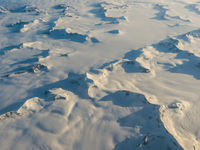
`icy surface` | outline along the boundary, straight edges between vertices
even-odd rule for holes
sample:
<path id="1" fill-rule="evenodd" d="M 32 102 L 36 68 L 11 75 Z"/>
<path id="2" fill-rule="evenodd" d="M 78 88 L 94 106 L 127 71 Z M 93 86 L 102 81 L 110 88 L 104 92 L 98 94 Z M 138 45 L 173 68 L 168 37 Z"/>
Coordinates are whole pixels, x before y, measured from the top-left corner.
<path id="1" fill-rule="evenodd" d="M 198 0 L 187 1 L 183 0 L 171 0 L 167 1 L 161 0 L 78 0 L 0 0 L 0 107 L 0 140 L 1 150 L 100 150 L 200 150 L 200 108 L 200 28 L 200 4 Z"/>

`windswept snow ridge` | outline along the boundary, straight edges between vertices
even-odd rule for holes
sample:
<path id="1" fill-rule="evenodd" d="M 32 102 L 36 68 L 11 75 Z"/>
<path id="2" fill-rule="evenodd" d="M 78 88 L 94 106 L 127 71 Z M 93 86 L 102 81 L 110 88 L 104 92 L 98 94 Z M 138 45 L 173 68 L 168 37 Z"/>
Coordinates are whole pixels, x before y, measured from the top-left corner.
<path id="1" fill-rule="evenodd" d="M 25 150 L 29 149 L 40 150 L 152 150 L 200 150 L 199 108 L 200 72 L 200 23 L 199 19 L 200 3 L 196 0 L 190 1 L 182 0 L 168 1 L 146 0 L 142 1 L 122 0 L 110 0 L 106 1 L 98 0 L 33 0 L 0 0 L 0 104 L 0 140 L 1 150 Z"/>

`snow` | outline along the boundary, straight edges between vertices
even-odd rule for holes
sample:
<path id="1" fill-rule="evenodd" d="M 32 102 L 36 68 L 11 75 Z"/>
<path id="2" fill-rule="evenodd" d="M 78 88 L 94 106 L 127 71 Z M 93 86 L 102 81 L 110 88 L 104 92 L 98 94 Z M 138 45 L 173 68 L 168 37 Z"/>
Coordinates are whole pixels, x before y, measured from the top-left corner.
<path id="1" fill-rule="evenodd" d="M 145 0 L 141 1 L 137 0 L 54 0 L 0 0 L 0 105 L 0 144 L 2 150 L 25 150 L 29 149 L 40 150 L 52 149 L 61 150 L 129 150 L 133 149 L 144 150 L 192 150 L 200 149 L 199 109 L 200 71 L 200 55 L 199 51 L 200 31 L 199 27 L 200 3 L 196 0 L 187 1 L 183 0 Z"/>

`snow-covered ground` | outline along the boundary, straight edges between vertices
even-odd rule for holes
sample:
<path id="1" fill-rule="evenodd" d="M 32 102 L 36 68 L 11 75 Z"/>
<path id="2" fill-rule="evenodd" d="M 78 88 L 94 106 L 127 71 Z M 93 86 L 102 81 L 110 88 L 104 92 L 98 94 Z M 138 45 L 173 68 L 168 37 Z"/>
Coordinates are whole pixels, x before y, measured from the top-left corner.
<path id="1" fill-rule="evenodd" d="M 0 0 L 0 150 L 7 150 L 142 150 L 200 150 L 200 56 L 200 2 L 196 0 L 104 0 Z"/>

